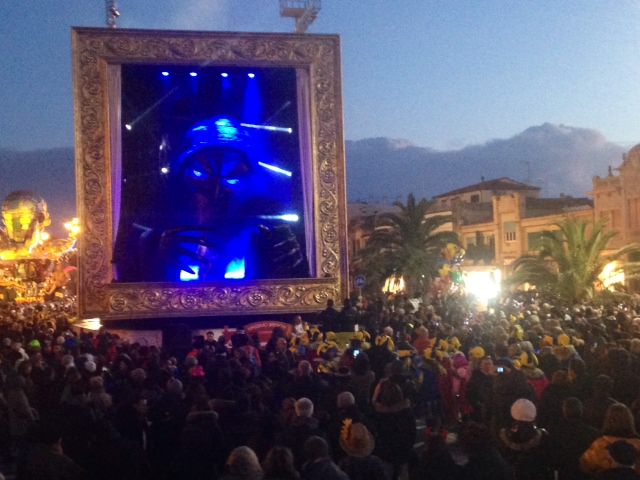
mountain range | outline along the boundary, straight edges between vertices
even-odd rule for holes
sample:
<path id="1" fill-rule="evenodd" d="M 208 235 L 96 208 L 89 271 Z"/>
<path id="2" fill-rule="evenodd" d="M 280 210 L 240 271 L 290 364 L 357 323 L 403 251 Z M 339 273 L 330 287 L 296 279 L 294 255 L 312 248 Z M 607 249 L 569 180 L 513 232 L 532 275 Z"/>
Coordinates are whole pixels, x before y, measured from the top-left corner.
<path id="1" fill-rule="evenodd" d="M 608 141 L 602 134 L 595 130 L 547 123 L 531 127 L 508 139 L 498 139 L 456 150 L 443 151 L 414 145 L 405 140 L 385 138 L 372 138 L 346 142 L 348 201 L 387 202 L 403 199 L 412 192 L 418 197 L 430 197 L 486 179 L 508 177 L 542 187 L 542 194 L 548 196 L 566 195 L 583 196 L 590 191 L 592 175 L 606 176 L 609 166 L 618 167 L 625 149 Z M 33 190 L 47 200 L 52 216 L 52 231 L 59 234 L 62 222 L 75 215 L 74 150 L 70 147 L 26 152 L 0 149 L 0 200 L 13 190 Z"/>
<path id="2" fill-rule="evenodd" d="M 417 197 L 429 197 L 465 186 L 494 178 L 507 177 L 541 187 L 543 196 L 557 196 L 561 194 L 584 197 L 591 189 L 593 175 L 606 176 L 609 166 L 616 167 L 622 162 L 622 154 L 627 150 L 610 142 L 596 130 L 547 123 L 531 127 L 510 138 L 493 140 L 480 145 L 473 145 L 457 150 L 442 151 L 416 146 L 406 141 L 384 138 L 373 138 L 346 142 L 347 174 L 348 194 L 350 201 L 391 201 L 406 197 L 407 193 L 413 192 Z"/>

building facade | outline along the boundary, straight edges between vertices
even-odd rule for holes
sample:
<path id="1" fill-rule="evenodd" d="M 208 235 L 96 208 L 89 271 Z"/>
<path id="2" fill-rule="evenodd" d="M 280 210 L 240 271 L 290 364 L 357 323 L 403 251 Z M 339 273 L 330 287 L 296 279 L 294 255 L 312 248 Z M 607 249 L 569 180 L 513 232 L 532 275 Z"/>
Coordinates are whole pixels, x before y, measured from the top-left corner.
<path id="1" fill-rule="evenodd" d="M 561 196 L 552 198 L 540 197 L 540 188 L 505 177 L 488 180 L 437 195 L 433 199 L 432 215 L 449 215 L 453 220 L 443 228 L 456 232 L 466 253 L 463 269 L 470 269 L 486 267 L 498 268 L 507 275 L 514 260 L 523 255 L 537 251 L 543 232 L 557 230 L 558 224 L 570 218 L 592 221 L 605 220 L 609 228 L 618 232 L 610 244 L 613 250 L 632 242 L 640 242 L 640 144 L 624 155 L 620 168 L 610 169 L 606 177 L 593 177 L 593 188 L 588 197 Z M 374 204 L 350 204 L 349 208 L 350 236 L 350 259 L 356 258 L 358 253 L 366 244 L 367 238 L 376 227 L 375 216 L 395 210 L 393 206 Z"/>

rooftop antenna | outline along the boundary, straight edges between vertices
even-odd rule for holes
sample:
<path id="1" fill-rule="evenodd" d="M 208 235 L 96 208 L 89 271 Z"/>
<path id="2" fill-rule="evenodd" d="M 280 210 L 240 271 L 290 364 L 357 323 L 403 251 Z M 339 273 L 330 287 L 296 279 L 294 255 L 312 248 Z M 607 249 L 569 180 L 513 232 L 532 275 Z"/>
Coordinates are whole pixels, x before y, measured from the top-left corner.
<path id="1" fill-rule="evenodd" d="M 306 32 L 308 28 L 316 18 L 321 8 L 321 0 L 280 0 L 280 13 L 281 17 L 291 17 L 295 19 L 295 32 L 301 34 Z"/>
<path id="2" fill-rule="evenodd" d="M 117 20 L 121 14 L 118 8 L 117 4 L 117 0 L 105 0 L 106 14 L 106 24 L 108 28 L 117 28 Z"/>

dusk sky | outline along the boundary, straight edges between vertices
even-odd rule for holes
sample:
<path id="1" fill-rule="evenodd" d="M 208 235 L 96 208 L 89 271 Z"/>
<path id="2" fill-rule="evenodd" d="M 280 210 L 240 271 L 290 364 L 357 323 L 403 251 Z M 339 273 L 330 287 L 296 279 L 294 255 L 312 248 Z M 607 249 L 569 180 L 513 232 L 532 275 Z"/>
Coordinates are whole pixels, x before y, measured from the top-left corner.
<path id="1" fill-rule="evenodd" d="M 407 139 L 416 145 L 450 149 L 511 136 L 530 126 L 546 122 L 598 129 L 610 140 L 624 146 L 640 143 L 640 0 L 564 0 L 508 1 L 487 0 L 447 1 L 415 0 L 323 0 L 322 11 L 308 33 L 338 33 L 342 37 L 345 125 L 345 137 L 352 140 L 380 136 Z M 103 0 L 0 0 L 0 55 L 4 61 L 0 73 L 0 147 L 22 150 L 73 145 L 73 115 L 70 26 L 104 26 L 105 18 Z M 278 0 L 118 0 L 122 15 L 119 27 L 134 28 L 284 32 L 293 31 L 293 20 L 279 17 Z"/>

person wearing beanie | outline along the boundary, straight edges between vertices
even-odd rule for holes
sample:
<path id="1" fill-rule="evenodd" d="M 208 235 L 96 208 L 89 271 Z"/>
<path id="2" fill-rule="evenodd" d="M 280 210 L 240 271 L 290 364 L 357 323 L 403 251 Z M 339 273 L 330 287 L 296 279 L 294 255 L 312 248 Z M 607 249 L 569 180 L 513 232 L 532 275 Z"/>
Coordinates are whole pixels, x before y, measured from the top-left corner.
<path id="1" fill-rule="evenodd" d="M 535 425 L 537 411 L 533 402 L 525 398 L 520 398 L 511 405 L 510 412 L 512 420 L 511 426 L 500 430 L 498 436 L 505 457 L 513 467 L 515 480 L 535 480 L 547 477 L 548 463 L 544 460 L 547 437 L 547 432 Z"/>

